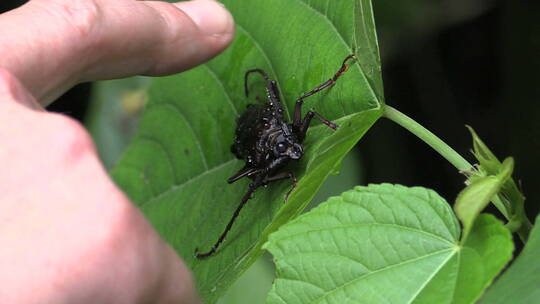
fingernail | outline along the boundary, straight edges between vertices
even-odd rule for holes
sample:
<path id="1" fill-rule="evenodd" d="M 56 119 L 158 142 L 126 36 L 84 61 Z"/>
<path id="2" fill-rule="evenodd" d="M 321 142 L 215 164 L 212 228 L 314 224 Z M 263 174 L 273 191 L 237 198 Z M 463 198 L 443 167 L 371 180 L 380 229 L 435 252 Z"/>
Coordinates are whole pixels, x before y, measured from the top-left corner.
<path id="1" fill-rule="evenodd" d="M 230 13 L 225 9 L 224 5 L 219 2 L 212 0 L 194 0 L 183 2 L 175 3 L 175 5 L 187 14 L 195 23 L 202 32 L 208 35 L 221 35 L 227 33 L 231 33 L 234 29 L 234 22 Z"/>

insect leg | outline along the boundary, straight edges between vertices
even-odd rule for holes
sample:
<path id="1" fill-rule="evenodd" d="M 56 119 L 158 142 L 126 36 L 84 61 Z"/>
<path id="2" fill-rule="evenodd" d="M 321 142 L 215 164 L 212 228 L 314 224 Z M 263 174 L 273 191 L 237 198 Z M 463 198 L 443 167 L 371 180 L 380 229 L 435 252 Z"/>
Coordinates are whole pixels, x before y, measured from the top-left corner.
<path id="1" fill-rule="evenodd" d="M 271 182 L 272 182 L 289 178 L 295 181 L 294 174 L 290 172 L 281 172 L 273 176 L 267 177 L 264 179 L 263 180 L 263 184 L 267 184 Z"/>
<path id="2" fill-rule="evenodd" d="M 233 225 L 241 210 L 249 200 L 254 191 L 260 186 L 262 185 L 263 176 L 258 176 L 254 182 L 250 184 L 248 190 L 244 195 L 240 203 L 234 212 L 232 217 L 221 235 L 211 248 L 210 250 L 204 253 L 200 253 L 196 247 L 195 251 L 195 255 L 197 259 L 203 259 L 212 255 L 216 252 L 220 245 L 224 240 L 228 233 L 231 229 Z"/>
<path id="3" fill-rule="evenodd" d="M 311 121 L 314 116 L 327 126 L 334 130 L 337 130 L 338 126 L 332 122 L 326 119 L 316 112 L 310 110 L 306 114 L 301 124 L 298 128 L 298 139 L 301 143 L 304 140 Z"/>
<path id="4" fill-rule="evenodd" d="M 246 71 L 246 72 L 244 76 L 244 84 L 245 94 L 247 98 L 249 96 L 248 83 L 248 78 L 249 74 L 254 73 L 258 73 L 262 75 L 262 76 L 265 80 L 268 88 L 269 84 L 271 81 L 268 75 L 261 69 L 253 69 Z"/>
<path id="5" fill-rule="evenodd" d="M 227 181 L 229 184 L 233 183 L 240 179 L 244 177 L 249 176 L 255 173 L 256 173 L 257 169 L 253 168 L 245 167 L 244 167 L 237 172 L 237 173 L 230 177 Z"/>
<path id="6" fill-rule="evenodd" d="M 266 177 L 263 181 L 263 184 L 267 184 L 271 182 L 289 178 L 291 181 L 292 188 L 286 193 L 285 198 L 285 202 L 287 201 L 290 194 L 297 185 L 297 181 L 295 176 L 294 173 L 290 172 L 282 172 L 270 177 Z"/>
<path id="7" fill-rule="evenodd" d="M 352 54 L 351 54 L 344 59 L 340 68 L 332 78 L 299 97 L 296 102 L 295 107 L 293 122 L 293 126 L 299 128 L 302 123 L 301 112 L 301 108 L 303 103 L 303 99 L 308 97 L 314 94 L 319 92 L 324 89 L 330 87 L 334 85 L 339 77 L 340 77 L 348 70 L 349 66 L 346 61 L 353 59 L 353 60 L 357 58 Z"/>
<path id="8" fill-rule="evenodd" d="M 249 74 L 254 73 L 259 73 L 265 79 L 268 96 L 273 107 L 277 109 L 281 110 L 281 103 L 279 97 L 279 92 L 276 81 L 270 79 L 268 75 L 261 69 L 253 69 L 249 70 L 245 73 L 244 80 L 244 84 L 245 94 L 247 98 L 249 94 L 248 85 L 248 78 Z"/>

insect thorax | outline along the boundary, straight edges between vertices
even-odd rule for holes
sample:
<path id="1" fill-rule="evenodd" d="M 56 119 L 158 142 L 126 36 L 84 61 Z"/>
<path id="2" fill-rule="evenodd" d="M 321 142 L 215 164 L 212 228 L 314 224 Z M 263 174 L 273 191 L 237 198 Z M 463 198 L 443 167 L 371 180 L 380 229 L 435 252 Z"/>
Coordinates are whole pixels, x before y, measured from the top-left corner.
<path id="1" fill-rule="evenodd" d="M 237 124 L 235 141 L 231 147 L 231 151 L 240 159 L 245 160 L 250 167 L 264 167 L 277 158 L 275 148 L 278 142 L 286 139 L 290 142 L 297 142 L 292 129 L 291 125 L 284 122 L 275 115 L 271 106 L 264 106 L 256 104 L 250 104 L 243 115 L 239 117 Z"/>

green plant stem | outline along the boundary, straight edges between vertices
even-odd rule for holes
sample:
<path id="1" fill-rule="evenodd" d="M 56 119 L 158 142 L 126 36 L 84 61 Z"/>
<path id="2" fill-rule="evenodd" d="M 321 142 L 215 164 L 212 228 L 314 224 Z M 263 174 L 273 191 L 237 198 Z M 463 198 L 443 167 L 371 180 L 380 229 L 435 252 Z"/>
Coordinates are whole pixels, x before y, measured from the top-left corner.
<path id="1" fill-rule="evenodd" d="M 448 145 L 431 132 L 412 119 L 391 106 L 385 105 L 384 107 L 383 116 L 391 120 L 409 131 L 418 137 L 432 148 L 447 160 L 460 171 L 467 171 L 474 170 L 474 168 L 471 164 Z M 517 217 L 520 217 L 521 224 L 517 231 L 518 234 L 523 243 L 526 243 L 532 225 L 526 216 L 524 212 Z M 508 221 L 512 221 L 512 216 L 507 210 L 499 196 L 497 194 L 492 200 L 493 203 L 502 214 L 506 217 Z"/>
<path id="2" fill-rule="evenodd" d="M 531 222 L 527 216 L 526 215 L 525 211 L 522 206 L 519 211 L 517 213 L 517 217 L 521 223 L 521 224 L 517 230 L 517 233 L 524 244 L 527 242 L 530 232 L 531 231 L 533 226 Z"/>
<path id="3" fill-rule="evenodd" d="M 409 117 L 390 106 L 386 105 L 384 107 L 383 116 L 403 127 L 418 137 L 432 148 L 447 160 L 460 171 L 466 171 L 474 169 L 474 168 L 471 164 L 448 145 L 431 132 Z"/>

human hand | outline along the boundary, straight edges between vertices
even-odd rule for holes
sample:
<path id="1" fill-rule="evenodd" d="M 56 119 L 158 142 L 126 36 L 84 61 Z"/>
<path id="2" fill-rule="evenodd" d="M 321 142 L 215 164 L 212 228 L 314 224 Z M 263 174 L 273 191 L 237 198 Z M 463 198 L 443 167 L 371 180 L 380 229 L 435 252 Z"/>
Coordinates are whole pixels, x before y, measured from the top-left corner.
<path id="1" fill-rule="evenodd" d="M 62 115 L 45 112 L 41 109 L 77 82 L 136 75 L 162 75 L 182 71 L 205 61 L 222 51 L 232 41 L 234 26 L 230 13 L 211 0 L 183 2 L 175 6 L 167 3 L 125 0 L 35 0 L 0 17 L 0 104 L 0 214 L 0 302 L 5 303 L 195 303 L 197 299 L 189 271 L 173 250 L 163 241 L 141 214 L 112 182 L 99 162 L 88 133 L 75 121 Z"/>

